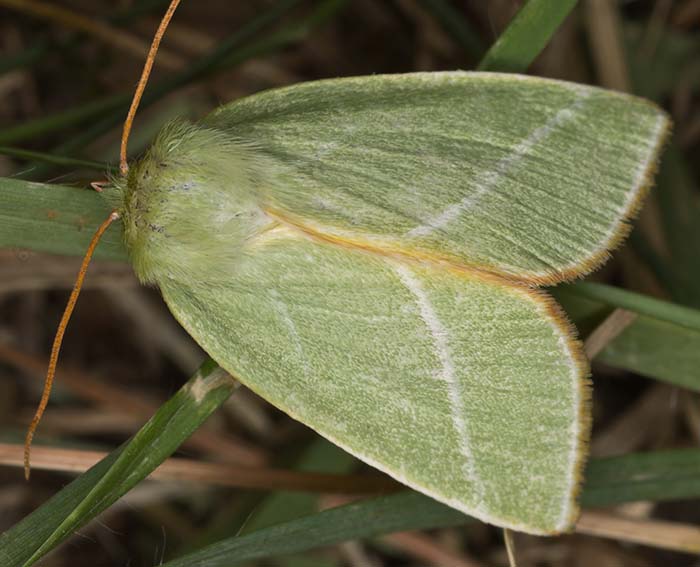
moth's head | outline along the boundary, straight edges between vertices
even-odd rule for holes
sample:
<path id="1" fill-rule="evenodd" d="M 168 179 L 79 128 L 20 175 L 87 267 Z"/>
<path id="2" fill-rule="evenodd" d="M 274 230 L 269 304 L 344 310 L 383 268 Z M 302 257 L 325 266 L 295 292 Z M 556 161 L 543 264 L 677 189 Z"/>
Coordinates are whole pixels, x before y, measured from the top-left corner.
<path id="1" fill-rule="evenodd" d="M 213 284 L 226 273 L 230 278 L 231 268 L 248 240 L 272 222 L 259 207 L 259 197 L 265 169 L 257 156 L 255 149 L 218 130 L 184 121 L 174 121 L 165 126 L 142 158 L 131 164 L 127 175 L 112 178 L 110 185 L 101 193 L 121 216 L 125 243 L 137 275 L 145 283 L 157 283 L 165 278 L 183 281 L 200 280 L 205 273 Z"/>

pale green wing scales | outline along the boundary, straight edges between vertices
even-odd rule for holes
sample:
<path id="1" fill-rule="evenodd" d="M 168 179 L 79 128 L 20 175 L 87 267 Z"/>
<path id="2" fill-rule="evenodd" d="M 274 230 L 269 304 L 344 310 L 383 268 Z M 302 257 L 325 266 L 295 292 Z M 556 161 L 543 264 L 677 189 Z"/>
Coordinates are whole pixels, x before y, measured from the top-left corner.
<path id="1" fill-rule="evenodd" d="M 587 369 L 580 348 L 554 303 L 544 294 L 499 278 L 405 258 L 390 257 L 312 239 L 298 231 L 278 225 L 250 242 L 228 282 L 209 285 L 159 281 L 165 300 L 180 323 L 216 361 L 262 397 L 363 460 L 412 487 L 482 520 L 522 531 L 543 534 L 569 530 L 577 516 L 576 497 L 587 436 Z"/>
<path id="2" fill-rule="evenodd" d="M 486 73 L 448 72 L 363 77 L 307 83 L 261 93 L 220 107 L 205 122 L 255 147 L 270 160 L 265 185 L 267 206 L 284 220 L 332 238 L 374 248 L 445 259 L 540 284 L 552 283 L 586 273 L 601 263 L 628 230 L 627 224 L 650 180 L 669 121 L 664 113 L 648 101 L 598 88 L 534 77 Z"/>

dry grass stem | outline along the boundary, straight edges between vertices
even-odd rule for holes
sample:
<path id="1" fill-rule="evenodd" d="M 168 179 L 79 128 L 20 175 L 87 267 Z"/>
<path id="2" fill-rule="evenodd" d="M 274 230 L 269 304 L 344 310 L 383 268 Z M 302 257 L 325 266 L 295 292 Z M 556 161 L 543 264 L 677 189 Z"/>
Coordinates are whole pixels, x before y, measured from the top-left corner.
<path id="1" fill-rule="evenodd" d="M 363 542 L 355 541 L 350 541 L 339 544 L 337 547 L 339 554 L 343 560 L 343 564 L 349 567 L 383 567 L 383 564 L 376 558 L 371 556 Z"/>
<path id="2" fill-rule="evenodd" d="M 348 494 L 371 494 L 391 492 L 399 487 L 398 483 L 384 476 L 350 475 L 340 475 L 292 471 L 288 470 L 236 466 L 228 464 L 207 462 L 181 458 L 170 458 L 163 462 L 149 477 L 154 480 L 188 482 L 221 486 L 267 490 L 282 490 Z M 82 473 L 108 455 L 104 452 L 70 449 L 42 446 L 34 446 L 32 454 L 32 467 L 36 470 L 46 470 L 75 473 Z M 15 467 L 23 467 L 23 446 L 15 444 L 0 443 L 0 465 Z"/>
<path id="3" fill-rule="evenodd" d="M 625 542 L 641 544 L 686 553 L 700 553 L 700 527 L 692 525 L 658 520 L 644 520 L 628 518 L 602 511 L 584 511 L 576 526 L 577 533 L 620 540 Z"/>
<path id="4" fill-rule="evenodd" d="M 636 313 L 619 308 L 616 308 L 589 336 L 585 342 L 584 349 L 588 358 L 592 360 L 613 340 L 629 326 L 637 317 Z"/>
<path id="5" fill-rule="evenodd" d="M 621 27 L 617 4 L 608 0 L 586 0 L 583 5 L 585 12 L 587 26 L 590 37 L 590 48 L 592 53 L 600 84 L 605 87 L 626 92 L 630 91 L 630 79 L 628 74 L 621 35 Z"/>
<path id="6" fill-rule="evenodd" d="M 467 556 L 465 552 L 461 551 L 457 553 L 448 550 L 437 544 L 434 538 L 415 532 L 401 532 L 386 536 L 382 539 L 394 547 L 401 550 L 408 555 L 413 557 L 424 564 L 440 566 L 461 567 L 486 567 L 485 564 Z"/>

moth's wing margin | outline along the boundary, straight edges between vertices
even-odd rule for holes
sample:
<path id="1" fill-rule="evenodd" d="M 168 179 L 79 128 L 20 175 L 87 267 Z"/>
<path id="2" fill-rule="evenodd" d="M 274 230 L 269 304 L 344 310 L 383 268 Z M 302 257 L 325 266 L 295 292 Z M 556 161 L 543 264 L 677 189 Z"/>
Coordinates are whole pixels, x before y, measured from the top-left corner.
<path id="1" fill-rule="evenodd" d="M 648 101 L 620 93 L 573 83 L 512 74 L 447 72 L 348 78 L 305 83 L 248 97 L 221 107 L 207 121 L 252 144 L 281 168 L 279 177 L 264 182 L 269 209 L 284 221 L 337 240 L 386 251 L 395 250 L 405 254 L 435 256 L 535 284 L 550 284 L 580 276 L 598 267 L 629 232 L 629 221 L 636 213 L 650 185 L 670 122 L 664 112 Z"/>
<path id="2" fill-rule="evenodd" d="M 284 228 L 268 232 L 250 251 L 226 288 L 161 282 L 162 293 L 173 314 L 195 339 L 222 366 L 265 399 L 361 459 L 414 488 L 484 521 L 531 533 L 546 534 L 569 530 L 578 514 L 576 500 L 588 434 L 587 362 L 553 301 L 541 293 L 499 280 L 381 256 L 316 241 Z"/>

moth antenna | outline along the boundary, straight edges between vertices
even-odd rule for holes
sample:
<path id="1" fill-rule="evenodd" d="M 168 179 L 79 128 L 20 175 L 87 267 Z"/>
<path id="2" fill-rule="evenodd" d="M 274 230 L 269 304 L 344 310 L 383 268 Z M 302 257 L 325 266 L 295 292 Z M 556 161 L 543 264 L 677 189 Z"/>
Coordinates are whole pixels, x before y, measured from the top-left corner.
<path id="1" fill-rule="evenodd" d="M 116 211 L 112 211 L 108 218 L 99 226 L 92 238 L 84 257 L 76 280 L 58 327 L 53 343 L 44 387 L 39 405 L 27 432 L 24 449 L 24 470 L 26 480 L 30 478 L 30 450 L 33 437 L 43 414 L 47 406 L 52 387 L 61 346 L 66 328 L 72 314 L 83 284 L 88 267 L 95 249 L 104 233 L 114 220 L 118 219 L 120 214 Z M 124 126 L 121 140 L 120 155 L 120 172 L 124 176 L 128 173 L 127 152 L 127 145 L 134 118 L 149 78 L 160 43 L 180 0 L 171 0 L 167 10 L 161 21 L 152 41 Z M 98 192 L 102 191 L 103 182 L 92 182 L 91 187 Z"/>
<path id="2" fill-rule="evenodd" d="M 125 121 L 121 140 L 120 155 L 120 171 L 123 177 L 128 173 L 127 152 L 127 145 L 134 118 L 149 78 L 150 74 L 160 43 L 165 32 L 174 13 L 181 0 L 171 0 L 167 10 L 161 21 L 159 26 L 155 34 L 145 62 L 143 70 L 140 78 L 129 110 Z"/>
<path id="3" fill-rule="evenodd" d="M 119 213 L 113 210 L 107 219 L 99 226 L 91 240 L 82 262 L 78 275 L 55 335 L 50 357 L 44 388 L 39 405 L 26 434 L 24 449 L 24 467 L 25 479 L 29 481 L 30 471 L 30 448 L 34 434 L 48 403 L 56 369 L 59 354 L 64 334 L 82 287 L 87 269 L 95 249 L 101 237 L 113 221 L 119 218 Z"/>

